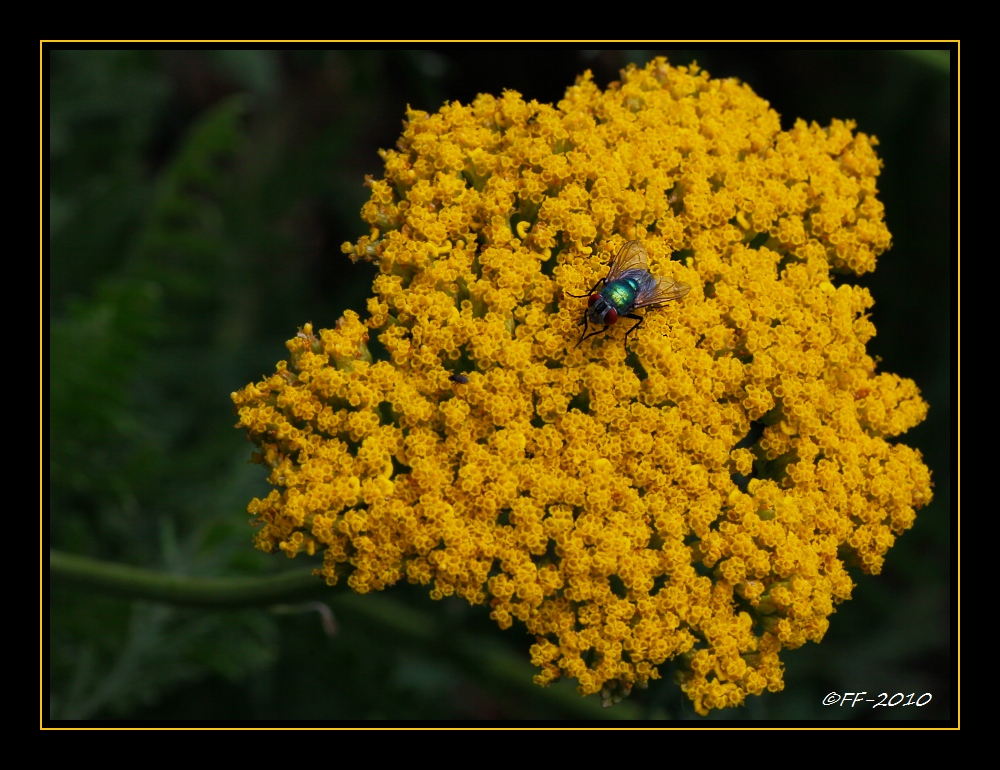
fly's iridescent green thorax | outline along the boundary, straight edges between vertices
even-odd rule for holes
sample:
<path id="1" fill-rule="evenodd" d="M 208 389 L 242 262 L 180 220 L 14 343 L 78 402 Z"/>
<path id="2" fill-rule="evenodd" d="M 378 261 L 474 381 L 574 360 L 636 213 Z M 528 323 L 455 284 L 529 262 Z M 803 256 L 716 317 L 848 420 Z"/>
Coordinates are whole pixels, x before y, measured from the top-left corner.
<path id="1" fill-rule="evenodd" d="M 608 304 L 613 306 L 619 315 L 623 315 L 628 312 L 636 297 L 639 287 L 638 282 L 631 278 L 622 278 L 607 285 L 601 290 L 600 294 Z"/>

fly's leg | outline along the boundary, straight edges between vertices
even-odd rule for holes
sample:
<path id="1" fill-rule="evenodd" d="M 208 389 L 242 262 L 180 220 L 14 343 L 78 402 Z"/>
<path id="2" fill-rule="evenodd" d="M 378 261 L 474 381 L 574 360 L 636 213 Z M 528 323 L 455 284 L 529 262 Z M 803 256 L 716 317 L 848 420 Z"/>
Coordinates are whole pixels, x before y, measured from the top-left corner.
<path id="1" fill-rule="evenodd" d="M 574 295 L 567 292 L 566 296 L 577 298 L 589 298 L 597 289 L 601 284 L 605 283 L 605 279 L 601 278 L 595 284 L 590 291 L 583 295 Z"/>
<path id="2" fill-rule="evenodd" d="M 585 329 L 584 336 L 580 339 L 575 347 L 578 347 L 584 340 L 588 338 L 609 330 L 611 326 L 605 326 L 602 328 L 597 328 L 593 333 L 587 334 Z M 586 324 L 586 317 L 585 322 Z"/>
<path id="3" fill-rule="evenodd" d="M 624 316 L 625 317 L 636 320 L 638 322 L 632 326 L 626 333 L 624 340 L 627 344 L 627 339 L 630 334 L 638 328 L 642 324 L 644 320 L 644 316 L 641 317 L 633 313 L 629 313 Z"/>
<path id="4" fill-rule="evenodd" d="M 588 311 L 585 309 L 582 325 L 586 326 L 583 335 L 574 347 L 578 347 L 588 336 L 592 336 L 600 332 L 600 329 L 589 335 L 587 333 L 589 329 L 588 320 Z M 576 298 L 588 298 L 593 295 L 601 284 L 605 283 L 605 279 L 601 277 L 589 292 L 584 295 L 575 295 L 567 293 L 565 295 Z"/>
<path id="5" fill-rule="evenodd" d="M 638 321 L 626 332 L 625 340 L 627 343 L 627 337 L 641 325 L 645 318 L 645 314 L 641 317 L 633 313 L 629 313 L 623 316 Z M 663 306 L 660 304 L 652 304 L 647 307 L 646 313 L 651 309 L 656 309 Z"/>

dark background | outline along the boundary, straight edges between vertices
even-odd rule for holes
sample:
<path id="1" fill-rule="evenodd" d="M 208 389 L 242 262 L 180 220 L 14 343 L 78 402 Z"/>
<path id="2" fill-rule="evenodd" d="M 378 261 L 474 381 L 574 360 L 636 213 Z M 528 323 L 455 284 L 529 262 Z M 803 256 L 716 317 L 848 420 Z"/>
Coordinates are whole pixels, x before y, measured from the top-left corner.
<path id="1" fill-rule="evenodd" d="M 738 48 L 652 51 L 472 48 L 430 50 L 45 50 L 48 252 L 43 271 L 48 303 L 48 531 L 50 547 L 119 563 L 201 577 L 262 575 L 309 564 L 253 551 L 246 502 L 269 491 L 263 468 L 247 463 L 251 449 L 235 425 L 229 393 L 269 373 L 287 354 L 284 344 L 305 321 L 327 328 L 349 307 L 363 313 L 374 269 L 341 256 L 339 245 L 369 232 L 359 217 L 365 175 L 382 176 L 377 149 L 394 147 L 407 106 L 434 112 L 445 102 L 513 88 L 527 98 L 552 103 L 588 67 L 602 89 L 626 63 L 665 53 L 673 65 L 696 61 L 714 77 L 741 78 L 781 114 L 784 129 L 800 117 L 827 126 L 833 118 L 856 119 L 860 131 L 877 136 L 885 167 L 879 185 L 894 243 L 875 273 L 857 279 L 875 295 L 873 351 L 884 370 L 915 379 L 931 406 L 929 419 L 900 440 L 921 450 L 934 475 L 935 499 L 890 553 L 881 576 L 856 575 L 855 599 L 839 608 L 823 643 L 784 653 L 786 688 L 711 718 L 734 719 L 904 720 L 952 718 L 955 674 L 951 522 L 953 330 L 953 108 L 949 53 L 941 51 L 777 50 L 746 45 Z M 503 633 L 488 620 L 488 608 L 430 600 L 425 589 L 401 585 L 379 595 L 354 597 L 342 586 L 328 592 L 338 631 L 329 636 L 318 612 L 289 606 L 256 610 L 208 611 L 110 599 L 57 583 L 48 594 L 47 711 L 51 719 L 698 719 L 664 667 L 664 678 L 610 710 L 578 697 L 571 682 L 544 689 L 532 685 L 527 635 L 517 626 Z M 829 691 L 933 695 L 923 708 L 822 707 Z"/>

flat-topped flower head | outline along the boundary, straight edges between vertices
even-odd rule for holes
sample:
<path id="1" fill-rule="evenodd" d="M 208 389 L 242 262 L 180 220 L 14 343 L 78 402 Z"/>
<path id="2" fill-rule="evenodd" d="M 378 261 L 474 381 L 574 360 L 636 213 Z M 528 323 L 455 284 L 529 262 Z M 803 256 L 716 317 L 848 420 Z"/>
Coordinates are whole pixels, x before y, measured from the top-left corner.
<path id="1" fill-rule="evenodd" d="M 893 440 L 925 418 L 927 408 L 913 382 L 879 371 L 865 347 L 875 330 L 867 314 L 873 297 L 847 278 L 871 270 L 890 242 L 875 184 L 881 166 L 870 139 L 845 121 L 826 127 L 800 122 L 782 132 L 777 114 L 744 83 L 656 60 L 601 91 L 586 73 L 556 106 L 526 101 L 515 92 L 446 105 L 434 115 L 410 109 L 397 149 L 383 152 L 385 177 L 366 181 L 372 193 L 361 214 L 372 230 L 344 252 L 379 265 L 365 319 L 347 311 L 333 330 L 303 326 L 274 375 L 232 396 L 275 490 L 249 506 L 258 523 L 257 546 L 264 550 L 323 555 L 322 577 L 364 593 L 402 580 L 427 585 L 433 598 L 455 595 L 485 606 L 502 629 L 519 623 L 537 638 L 531 653 L 539 685 L 570 676 L 583 692 L 614 701 L 676 659 L 679 683 L 701 714 L 783 686 L 781 651 L 822 639 L 836 605 L 852 596 L 848 563 L 877 574 L 891 545 L 931 498 L 930 475 L 918 452 Z M 650 275 L 690 290 L 628 321 L 578 343 L 587 300 L 575 298 L 607 276 L 612 259 L 629 241 L 641 245 Z M 386 356 L 373 361 L 366 343 L 376 336 Z"/>

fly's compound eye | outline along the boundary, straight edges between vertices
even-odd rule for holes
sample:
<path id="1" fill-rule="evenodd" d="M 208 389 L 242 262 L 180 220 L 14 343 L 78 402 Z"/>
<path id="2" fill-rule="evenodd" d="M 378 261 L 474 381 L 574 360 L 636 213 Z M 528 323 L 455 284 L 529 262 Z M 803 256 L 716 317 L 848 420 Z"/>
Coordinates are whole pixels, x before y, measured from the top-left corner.
<path id="1" fill-rule="evenodd" d="M 603 323 L 608 326 L 614 324 L 618 319 L 618 314 L 616 310 L 612 307 L 607 309 L 602 320 Z"/>
<path id="2" fill-rule="evenodd" d="M 588 306 L 593 307 L 600 298 L 600 296 L 597 292 L 590 295 L 588 302 Z"/>

